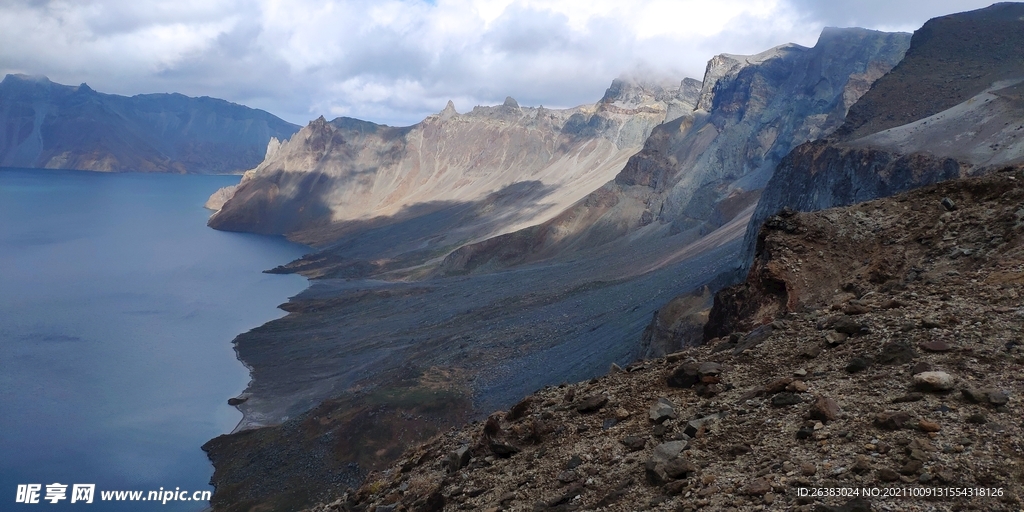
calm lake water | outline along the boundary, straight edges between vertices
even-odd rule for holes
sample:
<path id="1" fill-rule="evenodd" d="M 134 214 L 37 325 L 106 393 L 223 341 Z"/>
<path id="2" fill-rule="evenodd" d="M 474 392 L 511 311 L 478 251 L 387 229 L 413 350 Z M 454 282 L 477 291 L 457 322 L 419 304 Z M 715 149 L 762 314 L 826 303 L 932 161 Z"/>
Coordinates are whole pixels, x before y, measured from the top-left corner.
<path id="1" fill-rule="evenodd" d="M 275 307 L 306 287 L 305 278 L 260 273 L 302 255 L 305 248 L 276 238 L 215 231 L 204 224 L 210 213 L 201 206 L 217 188 L 238 182 L 238 176 L 192 176 L 0 169 L 0 510 L 21 509 L 15 504 L 17 484 L 43 484 L 68 483 L 68 499 L 55 506 L 43 500 L 39 505 L 48 510 L 202 510 L 207 503 L 133 503 L 118 507 L 100 500 L 101 490 L 208 490 L 212 467 L 199 447 L 210 438 L 233 430 L 241 415 L 225 401 L 245 389 L 249 372 L 236 360 L 231 341 L 238 334 L 284 314 Z M 97 484 L 94 505 L 68 504 L 74 483 Z"/>

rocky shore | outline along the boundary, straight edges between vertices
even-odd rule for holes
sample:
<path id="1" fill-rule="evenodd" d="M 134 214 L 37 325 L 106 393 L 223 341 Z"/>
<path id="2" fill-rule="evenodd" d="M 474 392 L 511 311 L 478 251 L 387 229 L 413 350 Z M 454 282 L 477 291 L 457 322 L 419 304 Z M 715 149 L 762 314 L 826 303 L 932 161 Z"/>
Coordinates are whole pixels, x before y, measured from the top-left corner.
<path id="1" fill-rule="evenodd" d="M 784 211 L 768 220 L 760 234 L 754 264 L 746 282 L 718 293 L 706 330 L 707 344 L 657 359 L 642 360 L 586 382 L 545 388 L 483 421 L 449 431 L 409 451 L 391 468 L 369 474 L 363 485 L 309 511 L 502 510 L 1020 510 L 1024 493 L 1024 403 L 1020 400 L 1024 382 L 1024 307 L 1024 172 L 1018 166 L 980 177 L 942 183 L 890 198 L 814 213 Z M 903 496 L 868 495 L 874 490 L 903 492 Z"/>

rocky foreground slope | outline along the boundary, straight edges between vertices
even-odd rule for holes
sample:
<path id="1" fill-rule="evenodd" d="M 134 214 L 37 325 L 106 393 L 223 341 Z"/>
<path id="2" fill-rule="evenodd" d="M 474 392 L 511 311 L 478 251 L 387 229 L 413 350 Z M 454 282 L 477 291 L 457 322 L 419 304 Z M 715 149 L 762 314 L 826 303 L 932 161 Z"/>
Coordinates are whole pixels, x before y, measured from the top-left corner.
<path id="1" fill-rule="evenodd" d="M 177 94 L 148 94 L 129 97 L 99 93 L 84 84 L 76 87 L 56 84 L 43 77 L 7 75 L 0 84 L 0 166 L 111 171 L 192 173 L 237 173 L 254 167 L 265 157 L 268 144 L 272 138 L 285 139 L 299 128 L 266 112 L 208 97 L 192 98 Z"/>
<path id="2" fill-rule="evenodd" d="M 658 359 L 642 360 L 589 381 L 545 388 L 481 422 L 447 432 L 407 452 L 394 467 L 370 474 L 360 488 L 310 510 L 402 511 L 407 510 L 1020 510 L 1024 493 L 1024 377 L 1019 370 L 1024 366 L 1024 167 L 1009 167 L 984 177 L 954 180 L 886 199 L 813 213 L 786 212 L 770 219 L 760 232 L 756 261 L 745 283 L 718 293 L 707 329 L 716 336 L 706 344 Z M 902 491 L 903 496 L 862 495 L 863 490 Z M 826 489 L 823 496 L 803 495 L 800 490 Z M 858 496 L 836 496 L 844 490 L 857 490 Z"/>

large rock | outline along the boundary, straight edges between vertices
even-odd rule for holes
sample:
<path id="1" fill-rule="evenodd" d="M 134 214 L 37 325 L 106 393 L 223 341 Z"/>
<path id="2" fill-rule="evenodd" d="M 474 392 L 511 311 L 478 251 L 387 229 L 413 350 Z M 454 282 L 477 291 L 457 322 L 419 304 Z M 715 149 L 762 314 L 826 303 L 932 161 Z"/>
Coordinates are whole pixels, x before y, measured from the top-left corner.
<path id="1" fill-rule="evenodd" d="M 939 371 L 928 371 L 914 375 L 913 380 L 916 386 L 921 389 L 927 391 L 947 391 L 953 389 L 955 382 L 953 376 L 945 372 Z"/>

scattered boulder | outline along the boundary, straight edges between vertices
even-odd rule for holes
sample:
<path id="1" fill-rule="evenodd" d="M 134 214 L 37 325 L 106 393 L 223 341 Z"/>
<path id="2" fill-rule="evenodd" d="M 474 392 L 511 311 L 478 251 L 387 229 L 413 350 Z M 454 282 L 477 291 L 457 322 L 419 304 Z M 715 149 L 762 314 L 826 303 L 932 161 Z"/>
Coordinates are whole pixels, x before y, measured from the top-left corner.
<path id="1" fill-rule="evenodd" d="M 900 478 L 899 474 L 895 471 L 889 468 L 881 468 L 874 471 L 878 479 L 883 482 L 891 482 L 899 480 Z"/>
<path id="2" fill-rule="evenodd" d="M 447 469 L 449 473 L 454 473 L 458 471 L 469 464 L 471 457 L 470 449 L 466 446 L 463 446 L 449 453 L 447 460 Z"/>
<path id="3" fill-rule="evenodd" d="M 867 369 L 870 363 L 868 359 L 861 357 L 854 357 L 850 361 L 845 368 L 846 372 L 851 373 L 856 373 Z"/>
<path id="4" fill-rule="evenodd" d="M 782 392 L 773 396 L 771 400 L 771 405 L 778 407 L 783 407 L 795 405 L 802 403 L 802 399 L 797 394 L 790 392 Z"/>
<path id="5" fill-rule="evenodd" d="M 529 413 L 533 405 L 533 400 L 531 397 L 527 397 L 515 405 L 511 408 L 508 416 L 508 420 L 515 421 L 524 417 Z"/>
<path id="6" fill-rule="evenodd" d="M 520 451 L 520 449 L 508 443 L 493 440 L 487 444 L 493 454 L 499 457 L 506 458 L 510 457 Z"/>
<path id="7" fill-rule="evenodd" d="M 821 349 L 818 345 L 808 344 L 803 347 L 800 351 L 799 356 L 806 359 L 812 359 L 816 358 L 820 355 Z"/>
<path id="8" fill-rule="evenodd" d="M 786 390 L 786 388 L 795 380 L 790 377 L 787 377 L 774 381 L 766 386 L 765 387 L 765 393 L 770 394 L 774 394 L 779 393 Z"/>
<path id="9" fill-rule="evenodd" d="M 718 376 L 722 372 L 722 368 L 721 364 L 714 362 L 703 362 L 698 367 L 698 374 L 702 377 L 711 377 Z"/>
<path id="10" fill-rule="evenodd" d="M 666 462 L 678 456 L 688 446 L 688 442 L 679 440 L 662 443 L 654 448 L 651 459 L 657 462 Z"/>
<path id="11" fill-rule="evenodd" d="M 917 392 L 913 392 L 897 397 L 891 400 L 892 403 L 906 403 L 919 401 L 925 398 L 923 393 Z"/>
<path id="12" fill-rule="evenodd" d="M 939 353 L 943 352 L 947 352 L 953 349 L 951 345 L 945 341 L 936 339 L 937 340 L 931 340 L 920 343 L 919 347 L 926 351 Z"/>
<path id="13" fill-rule="evenodd" d="M 597 411 L 604 407 L 607 404 L 608 400 L 607 396 L 601 395 L 593 395 L 583 399 L 576 405 L 576 409 L 579 413 L 584 414 L 592 413 Z"/>
<path id="14" fill-rule="evenodd" d="M 961 390 L 962 395 L 965 400 L 971 403 L 984 403 L 988 401 L 987 394 L 989 390 L 968 387 Z"/>
<path id="15" fill-rule="evenodd" d="M 848 316 L 837 316 L 830 322 L 830 326 L 834 331 L 851 336 L 855 336 L 869 333 L 870 329 L 865 325 Z"/>
<path id="16" fill-rule="evenodd" d="M 1000 390 L 992 390 L 985 394 L 990 404 L 997 406 L 1006 405 L 1009 401 L 1009 396 L 1007 392 Z"/>
<path id="17" fill-rule="evenodd" d="M 640 437 L 634 436 L 628 436 L 620 440 L 620 443 L 626 447 L 628 451 L 638 451 L 643 449 L 646 445 L 646 440 Z"/>
<path id="18" fill-rule="evenodd" d="M 840 409 L 838 403 L 833 399 L 822 396 L 817 396 L 809 411 L 808 415 L 810 419 L 822 421 L 835 421 L 838 417 Z"/>
<path id="19" fill-rule="evenodd" d="M 688 388 L 693 386 L 700 382 L 699 365 L 695 363 L 684 363 L 678 367 L 667 377 L 667 384 L 669 387 L 682 388 Z"/>
<path id="20" fill-rule="evenodd" d="M 711 424 L 722 417 L 723 413 L 717 413 L 688 421 L 683 430 L 683 434 L 689 438 L 693 438 L 698 436 L 701 431 L 706 431 Z"/>
<path id="21" fill-rule="evenodd" d="M 670 441 L 659 445 L 654 448 L 651 456 L 645 464 L 645 474 L 647 481 L 653 485 L 663 485 L 667 482 L 688 476 L 697 469 L 693 464 L 686 460 L 682 453 L 687 446 L 687 441 Z"/>
<path id="22" fill-rule="evenodd" d="M 560 472 L 557 476 L 557 480 L 563 483 L 570 483 L 575 481 L 579 479 L 578 475 L 575 471 L 571 470 L 567 470 Z"/>
<path id="23" fill-rule="evenodd" d="M 743 494 L 753 496 L 762 496 L 771 491 L 771 485 L 765 478 L 756 478 L 741 488 L 740 492 Z"/>
<path id="24" fill-rule="evenodd" d="M 659 398 L 657 402 L 649 408 L 649 416 L 650 420 L 656 423 L 661 423 L 669 419 L 674 419 L 678 417 L 673 404 L 667 398 Z"/>
<path id="25" fill-rule="evenodd" d="M 899 412 L 885 412 L 877 414 L 874 420 L 874 424 L 880 428 L 887 430 L 897 430 L 905 428 L 912 418 L 910 414 L 901 411 Z"/>
<path id="26" fill-rule="evenodd" d="M 835 347 L 840 345 L 846 341 L 848 337 L 847 333 L 833 332 L 829 332 L 825 334 L 826 343 L 831 347 Z"/>
<path id="27" fill-rule="evenodd" d="M 849 315 L 861 315 L 870 312 L 869 308 L 863 305 L 857 304 L 850 304 L 843 309 L 844 314 Z"/>
<path id="28" fill-rule="evenodd" d="M 938 371 L 929 371 L 914 375 L 913 378 L 915 386 L 924 391 L 947 391 L 953 389 L 954 385 L 954 378 L 946 372 Z"/>
<path id="29" fill-rule="evenodd" d="M 881 352 L 875 359 L 876 362 L 883 365 L 889 365 L 906 364 L 917 358 L 917 354 L 910 345 L 902 342 L 890 342 L 883 346 Z"/>
<path id="30" fill-rule="evenodd" d="M 755 347 L 767 339 L 771 334 L 773 329 L 770 323 L 755 328 L 740 339 L 732 350 L 733 355 L 739 354 L 748 349 Z"/>

